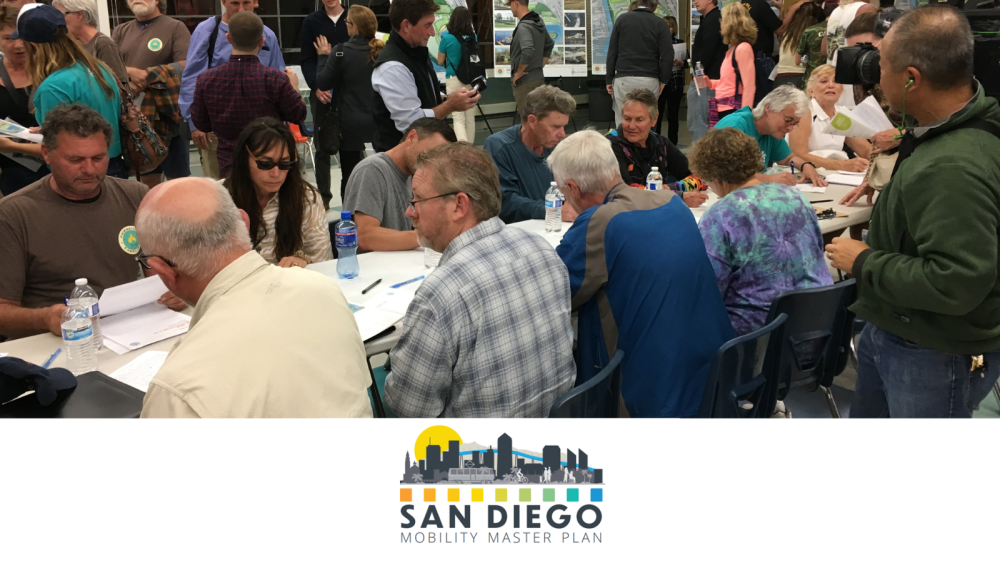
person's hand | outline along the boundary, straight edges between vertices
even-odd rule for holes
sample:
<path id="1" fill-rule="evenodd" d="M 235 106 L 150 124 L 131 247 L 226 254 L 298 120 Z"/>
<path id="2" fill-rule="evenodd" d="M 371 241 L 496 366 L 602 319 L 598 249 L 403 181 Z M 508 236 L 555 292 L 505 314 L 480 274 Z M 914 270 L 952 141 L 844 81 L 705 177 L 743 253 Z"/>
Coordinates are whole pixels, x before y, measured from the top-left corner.
<path id="1" fill-rule="evenodd" d="M 188 306 L 184 301 L 174 295 L 172 292 L 168 291 L 161 296 L 158 300 L 157 303 L 165 306 L 174 311 L 181 311 Z"/>
<path id="2" fill-rule="evenodd" d="M 325 36 L 319 35 L 313 44 L 315 48 L 318 55 L 330 55 L 332 51 L 331 46 Z"/>
<path id="3" fill-rule="evenodd" d="M 278 266 L 284 268 L 298 267 L 303 268 L 308 264 L 304 259 L 293 256 L 286 256 L 279 261 Z"/>
<path id="4" fill-rule="evenodd" d="M 895 129 L 891 129 L 879 132 L 872 136 L 871 140 L 872 144 L 872 154 L 878 154 L 897 147 L 900 143 L 900 141 L 894 138 L 900 133 Z"/>
<path id="5" fill-rule="evenodd" d="M 480 98 L 479 92 L 473 89 L 460 88 L 448 96 L 447 101 L 451 106 L 451 112 L 458 112 L 465 111 L 474 107 L 478 102 Z"/>
<path id="6" fill-rule="evenodd" d="M 861 172 L 866 170 L 869 165 L 869 161 L 863 158 L 857 157 L 843 162 L 841 170 L 852 172 Z"/>
<path id="7" fill-rule="evenodd" d="M 7 152 L 20 152 L 20 147 L 18 146 L 22 144 L 14 141 L 14 140 L 8 137 L 4 136 L 0 136 L 0 151 Z"/>
<path id="8" fill-rule="evenodd" d="M 795 175 L 788 172 L 768 176 L 772 182 L 782 184 L 788 186 L 796 186 L 799 182 Z"/>
<path id="9" fill-rule="evenodd" d="M 812 185 L 818 187 L 824 187 L 828 186 L 828 182 L 820 176 L 815 166 L 813 165 L 802 168 L 802 179 L 811 181 Z"/>
<path id="10" fill-rule="evenodd" d="M 683 66 L 683 62 L 675 58 L 673 60 L 673 66 L 676 67 L 681 67 Z"/>
<path id="11" fill-rule="evenodd" d="M 332 99 L 332 95 L 329 91 L 317 90 L 316 92 L 318 100 L 323 104 L 328 104 Z"/>
<path id="12" fill-rule="evenodd" d="M 608 85 L 607 84 L 606 89 L 609 95 L 614 96 L 613 87 L 612 85 Z"/>
<path id="13" fill-rule="evenodd" d="M 298 77 L 295 71 L 287 67 L 284 72 L 288 77 L 294 89 L 297 90 L 299 89 L 299 84 Z"/>
<path id="14" fill-rule="evenodd" d="M 708 195 L 704 192 L 684 192 L 682 196 L 684 203 L 690 208 L 697 208 L 708 200 Z"/>
<path id="15" fill-rule="evenodd" d="M 564 203 L 561 208 L 561 218 L 563 222 L 569 222 L 571 223 L 575 221 L 579 214 L 573 207 Z"/>
<path id="16" fill-rule="evenodd" d="M 524 76 L 526 75 L 526 71 L 522 71 L 518 70 L 519 71 L 515 71 L 512 77 L 512 85 L 516 86 L 518 81 Z"/>
<path id="17" fill-rule="evenodd" d="M 61 318 L 63 313 L 66 308 L 64 304 L 60 303 L 51 306 L 47 308 L 46 318 L 46 322 L 48 330 L 57 336 L 61 336 Z"/>
<path id="18" fill-rule="evenodd" d="M 851 206 L 865 194 L 867 197 L 867 202 L 870 206 L 873 202 L 874 190 L 869 185 L 867 181 L 863 181 L 860 185 L 842 198 L 839 203 L 840 205 Z"/>
<path id="19" fill-rule="evenodd" d="M 199 149 L 204 150 L 209 150 L 209 140 L 207 134 L 195 129 L 191 131 L 191 137 L 192 141 Z"/>
<path id="20" fill-rule="evenodd" d="M 855 260 L 864 250 L 870 248 L 866 243 L 850 238 L 836 237 L 825 247 L 827 258 L 831 259 L 831 264 L 836 268 L 845 272 L 853 274 L 852 270 Z"/>
<path id="21" fill-rule="evenodd" d="M 28 129 L 29 133 L 35 134 L 39 134 L 41 132 L 40 130 L 40 126 L 36 126 L 34 127 L 29 127 Z"/>
<path id="22" fill-rule="evenodd" d="M 132 84 L 140 91 L 145 90 L 147 85 L 148 70 L 132 67 L 126 67 L 127 73 Z"/>

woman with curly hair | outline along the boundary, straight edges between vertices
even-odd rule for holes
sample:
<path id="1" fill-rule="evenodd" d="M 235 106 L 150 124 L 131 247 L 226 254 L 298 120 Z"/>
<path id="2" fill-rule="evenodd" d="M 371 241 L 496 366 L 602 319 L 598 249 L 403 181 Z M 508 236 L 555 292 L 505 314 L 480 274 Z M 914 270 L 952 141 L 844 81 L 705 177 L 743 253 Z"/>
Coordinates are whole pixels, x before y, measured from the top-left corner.
<path id="1" fill-rule="evenodd" d="M 295 148 L 295 140 L 287 126 L 276 118 L 266 117 L 253 121 L 241 134 L 235 145 L 231 172 L 225 183 L 237 207 L 247 213 L 250 222 L 249 229 L 253 248 L 266 260 L 281 267 L 299 267 L 333 258 L 325 205 L 317 190 L 303 179 Z"/>
<path id="2" fill-rule="evenodd" d="M 762 183 L 754 178 L 761 167 L 761 152 L 756 141 L 741 131 L 732 128 L 712 129 L 693 146 L 690 157 L 690 167 L 720 198 L 702 217 L 698 225 L 733 327 L 737 335 L 749 333 L 763 326 L 773 299 L 790 290 L 831 285 L 832 281 L 823 252 L 823 238 L 814 207 L 796 188 L 773 183 Z"/>

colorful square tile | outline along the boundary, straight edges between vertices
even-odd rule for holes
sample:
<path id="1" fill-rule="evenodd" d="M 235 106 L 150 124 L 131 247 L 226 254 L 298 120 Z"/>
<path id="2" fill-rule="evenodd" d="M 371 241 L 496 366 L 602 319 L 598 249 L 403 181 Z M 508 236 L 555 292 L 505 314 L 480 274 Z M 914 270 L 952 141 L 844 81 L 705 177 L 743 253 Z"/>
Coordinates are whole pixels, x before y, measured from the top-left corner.
<path id="1" fill-rule="evenodd" d="M 484 489 L 472 489 L 472 502 L 484 502 Z"/>
<path id="2" fill-rule="evenodd" d="M 555 502 L 555 489 L 547 488 L 543 490 L 543 502 Z"/>
<path id="3" fill-rule="evenodd" d="M 590 491 L 590 497 L 591 502 L 603 502 L 603 488 L 592 488 Z"/>
<path id="4" fill-rule="evenodd" d="M 436 489 L 430 488 L 424 488 L 424 502 L 435 502 L 436 498 Z"/>
<path id="5" fill-rule="evenodd" d="M 571 489 L 567 489 L 567 502 L 579 502 L 579 489 L 573 488 L 569 488 Z"/>
<path id="6" fill-rule="evenodd" d="M 454 502 L 456 503 L 460 501 L 460 490 L 456 488 L 448 488 L 448 502 Z"/>
<path id="7" fill-rule="evenodd" d="M 412 489 L 400 489 L 400 502 L 412 502 Z"/>
<path id="8" fill-rule="evenodd" d="M 531 502 L 531 488 L 523 488 L 519 490 L 519 502 Z"/>
<path id="9" fill-rule="evenodd" d="M 503 488 L 495 489 L 495 502 L 507 502 L 507 489 Z"/>

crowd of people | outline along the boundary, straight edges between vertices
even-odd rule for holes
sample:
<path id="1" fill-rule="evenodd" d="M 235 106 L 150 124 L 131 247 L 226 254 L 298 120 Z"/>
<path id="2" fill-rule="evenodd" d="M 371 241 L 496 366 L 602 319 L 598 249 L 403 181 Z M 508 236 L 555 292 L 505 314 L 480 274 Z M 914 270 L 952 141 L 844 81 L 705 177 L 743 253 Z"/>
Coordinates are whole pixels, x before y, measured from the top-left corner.
<path id="1" fill-rule="evenodd" d="M 861 336 L 855 416 L 969 416 L 1000 374 L 1000 286 L 997 275 L 1000 203 L 1000 109 L 972 76 L 972 33 L 964 16 L 947 7 L 918 8 L 891 22 L 846 3 L 830 16 L 832 31 L 818 37 L 819 6 L 803 0 L 776 14 L 761 0 L 715 8 L 711 0 L 694 0 L 703 18 L 691 50 L 708 75 L 688 93 L 689 124 L 699 137 L 687 155 L 658 131 L 665 104 L 673 124 L 685 64 L 675 57 L 676 26 L 654 15 L 656 2 L 642 0 L 615 23 L 607 87 L 616 100 L 616 127 L 605 135 L 589 129 L 565 134 L 577 101 L 539 78 L 552 48 L 526 4 L 508 1 L 519 23 L 512 48 L 513 94 L 521 123 L 492 135 L 477 149 L 471 124 L 479 93 L 451 73 L 442 89 L 426 48 L 438 6 L 431 0 L 395 0 L 389 9 L 392 31 L 385 43 L 376 38 L 376 18 L 368 8 L 324 0 L 324 7 L 303 22 L 302 62 L 315 124 L 340 120 L 343 203 L 357 224 L 360 252 L 430 249 L 442 254 L 439 265 L 418 287 L 391 355 L 383 402 L 400 417 L 544 417 L 560 395 L 597 374 L 618 350 L 624 351 L 621 413 L 636 417 L 696 416 L 712 361 L 721 344 L 763 327 L 774 298 L 787 291 L 832 285 L 828 262 L 858 280 L 856 311 L 868 324 Z M 305 181 L 293 130 L 308 114 L 294 73 L 285 68 L 273 34 L 253 12 L 253 0 L 224 0 L 225 14 L 202 22 L 189 38 L 183 25 L 162 14 L 156 0 L 128 0 L 137 19 L 101 36 L 89 0 L 55 0 L 54 5 L 0 6 L 1 104 L 21 125 L 41 127 L 38 146 L 1 140 L 4 197 L 0 201 L 0 332 L 7 339 L 60 330 L 63 297 L 82 274 L 97 291 L 157 274 L 168 289 L 159 302 L 175 310 L 194 307 L 189 332 L 178 341 L 147 392 L 142 416 L 197 417 L 304 416 L 372 416 L 364 344 L 337 283 L 303 267 L 334 258 L 329 229 L 330 168 L 318 154 L 316 187 Z M 827 185 L 817 169 L 861 171 L 896 150 L 889 180 L 864 182 L 844 203 L 881 191 L 866 241 L 843 237 L 824 240 L 815 211 L 796 184 Z M 781 72 L 790 60 L 836 49 L 880 37 L 882 86 L 844 88 L 825 59 L 798 72 Z M 836 137 L 822 131 L 847 96 L 858 101 L 872 94 L 896 124 L 904 105 L 911 122 L 868 139 Z M 125 159 L 119 124 L 123 105 L 137 94 L 169 153 L 148 171 Z M 546 217 L 545 193 L 554 182 L 564 197 L 562 220 L 571 224 L 557 247 L 509 223 Z M 475 34 L 466 10 L 454 9 L 437 63 L 453 67 Z M 202 160 L 204 177 L 190 177 L 185 121 Z M 719 199 L 698 222 L 689 209 L 705 204 L 710 189 Z M 663 190 L 646 189 L 646 177 L 655 166 L 663 175 Z M 778 84 L 760 72 L 778 53 Z M 378 152 L 362 159 L 362 146 L 370 141 Z M 802 177 L 770 168 L 790 164 Z"/>

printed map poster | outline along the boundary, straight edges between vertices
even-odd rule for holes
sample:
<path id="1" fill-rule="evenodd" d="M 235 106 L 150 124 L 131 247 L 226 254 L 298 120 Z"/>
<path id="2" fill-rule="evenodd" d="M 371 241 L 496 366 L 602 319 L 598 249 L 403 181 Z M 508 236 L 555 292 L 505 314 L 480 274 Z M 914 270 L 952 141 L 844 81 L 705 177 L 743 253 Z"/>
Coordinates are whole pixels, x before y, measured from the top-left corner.
<path id="1" fill-rule="evenodd" d="M 627 11 L 631 0 L 589 0 L 591 4 L 592 26 L 591 32 L 592 52 L 592 73 L 596 75 L 606 75 L 606 62 L 610 38 L 614 20 L 623 13 Z M 678 19 L 678 0 L 660 0 L 656 13 L 659 17 L 672 16 Z"/>
<path id="2" fill-rule="evenodd" d="M 442 32 L 446 30 L 450 18 L 454 9 L 458 7 L 467 7 L 466 0 L 435 0 L 435 3 L 439 5 L 439 9 L 435 14 L 435 20 L 434 25 L 436 33 L 435 36 L 430 38 L 427 45 L 430 57 L 439 79 L 443 82 L 445 79 L 445 68 L 437 63 L 440 42 Z"/>
<path id="3" fill-rule="evenodd" d="M 541 0 L 529 4 L 529 8 L 540 15 L 554 43 L 554 47 L 547 65 L 543 68 L 545 76 L 587 76 L 587 53 L 586 0 Z M 510 77 L 512 73 L 510 55 L 510 47 L 514 30 L 518 21 L 504 4 L 504 0 L 493 0 L 494 42 L 494 72 L 496 77 Z"/>

